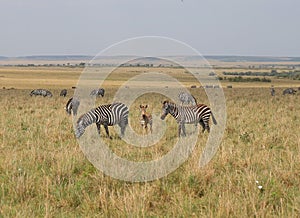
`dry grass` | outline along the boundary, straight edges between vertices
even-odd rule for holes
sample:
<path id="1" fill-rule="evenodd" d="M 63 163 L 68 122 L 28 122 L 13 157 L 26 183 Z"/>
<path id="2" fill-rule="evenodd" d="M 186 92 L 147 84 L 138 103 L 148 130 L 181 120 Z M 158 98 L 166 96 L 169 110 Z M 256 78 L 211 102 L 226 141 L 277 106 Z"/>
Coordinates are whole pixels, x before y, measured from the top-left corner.
<path id="1" fill-rule="evenodd" d="M 195 150 L 189 159 L 178 170 L 163 178 L 152 182 L 140 183 L 132 183 L 116 180 L 100 172 L 85 158 L 74 136 L 71 119 L 63 109 L 67 99 L 59 96 L 59 90 L 49 86 L 54 92 L 54 98 L 29 97 L 30 89 L 0 90 L 1 119 L 0 139 L 0 216 L 9 217 L 81 217 L 108 216 L 112 217 L 129 216 L 144 216 L 227 217 L 297 217 L 300 212 L 300 140 L 299 136 L 300 116 L 300 95 L 290 96 L 282 96 L 279 90 L 272 99 L 268 88 L 242 88 L 225 89 L 227 109 L 227 125 L 221 146 L 212 161 L 204 168 L 198 169 L 198 162 L 208 134 L 201 134 Z M 151 159 L 162 155 L 170 149 L 177 136 L 177 127 L 170 116 L 167 120 L 170 127 L 161 143 L 151 148 L 143 150 L 126 146 L 111 129 L 113 137 L 111 148 L 118 154 L 134 160 Z M 161 95 L 139 97 L 131 109 L 130 118 L 133 127 L 137 132 L 141 131 L 136 121 L 139 111 L 134 109 L 141 103 L 150 102 L 149 110 L 153 113 L 160 113 Z M 107 89 L 107 96 L 97 101 L 107 103 L 115 91 L 113 87 Z M 195 88 L 190 91 L 198 98 L 207 103 L 204 93 Z M 256 180 L 263 186 L 262 190 L 257 189 Z M 69 79 L 76 81 L 76 76 Z M 69 74 L 64 71 L 62 75 Z"/>

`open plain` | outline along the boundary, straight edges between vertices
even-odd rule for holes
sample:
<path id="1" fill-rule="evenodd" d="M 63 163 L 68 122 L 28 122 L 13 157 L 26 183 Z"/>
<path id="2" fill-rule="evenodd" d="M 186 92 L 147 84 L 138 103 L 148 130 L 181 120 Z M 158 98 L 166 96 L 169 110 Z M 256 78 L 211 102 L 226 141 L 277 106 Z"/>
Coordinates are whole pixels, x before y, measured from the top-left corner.
<path id="1" fill-rule="evenodd" d="M 254 82 L 237 82 L 221 81 L 226 100 L 227 123 L 224 135 L 218 151 L 211 161 L 203 169 L 197 166 L 209 133 L 200 133 L 196 147 L 188 160 L 174 172 L 163 178 L 151 182 L 135 183 L 121 181 L 110 177 L 99 171 L 89 162 L 82 152 L 74 135 L 72 119 L 64 109 L 66 102 L 72 95 L 83 68 L 79 67 L 56 66 L 48 67 L 0 66 L 0 119 L 1 123 L 0 136 L 0 217 L 93 217 L 97 216 L 110 217 L 153 217 L 157 216 L 174 217 L 298 217 L 300 213 L 300 90 L 294 95 L 282 95 L 283 89 L 289 87 L 300 88 L 299 80 L 272 77 L 270 83 Z M 146 148 L 132 148 L 117 137 L 115 132 L 111 128 L 112 140 L 104 137 L 104 129 L 101 136 L 110 144 L 110 148 L 119 156 L 137 161 L 144 161 L 159 158 L 170 150 L 177 139 L 177 125 L 172 117 L 167 117 L 168 129 L 157 145 Z M 124 67 L 117 70 L 105 83 L 105 96 L 97 100 L 98 104 L 109 103 L 120 84 L 141 72 L 151 72 L 154 68 L 140 67 Z M 161 102 L 165 97 L 158 94 L 145 94 L 137 99 L 130 108 L 129 119 L 130 125 L 138 134 L 142 134 L 139 121 L 139 105 L 147 103 L 152 114 L 159 116 L 161 112 Z M 179 68 L 155 68 L 155 71 L 166 72 L 180 80 L 196 98 L 199 103 L 209 104 L 204 89 L 199 87 L 195 80 L 180 69 Z M 32 98 L 29 94 L 31 90 L 38 88 L 47 88 L 54 94 L 52 98 L 37 96 Z M 218 68 L 214 71 L 221 77 L 223 71 L 236 71 L 245 69 L 231 69 L 227 65 L 226 69 Z M 68 89 L 68 94 L 66 98 L 59 96 L 60 89 Z M 270 91 L 271 84 L 276 88 L 275 96 L 271 96 Z M 189 88 L 196 83 L 197 88 Z"/>

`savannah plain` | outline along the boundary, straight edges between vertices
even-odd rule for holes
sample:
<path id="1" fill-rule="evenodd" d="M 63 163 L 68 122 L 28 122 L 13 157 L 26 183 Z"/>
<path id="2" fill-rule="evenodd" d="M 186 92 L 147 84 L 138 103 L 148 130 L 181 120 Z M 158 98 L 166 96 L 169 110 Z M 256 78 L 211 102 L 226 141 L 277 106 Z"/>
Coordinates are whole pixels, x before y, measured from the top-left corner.
<path id="1" fill-rule="evenodd" d="M 0 66 L 0 118 L 1 122 L 0 137 L 0 217 L 219 217 L 300 217 L 300 90 L 294 95 L 282 96 L 282 90 L 287 87 L 300 88 L 300 81 L 287 78 L 270 78 L 272 83 L 252 82 L 235 82 L 221 81 L 226 100 L 227 123 L 220 147 L 211 161 L 204 168 L 199 168 L 198 162 L 209 134 L 200 132 L 195 149 L 187 161 L 175 171 L 163 178 L 151 182 L 135 183 L 121 181 L 110 177 L 95 168 L 84 155 L 74 135 L 72 119 L 64 109 L 67 100 L 72 96 L 74 91 L 71 87 L 76 85 L 83 68 L 79 67 L 55 66 L 48 67 L 40 66 L 29 67 L 21 66 Z M 168 73 L 181 81 L 195 97 L 199 103 L 209 104 L 204 89 L 199 88 L 194 79 L 178 68 L 121 67 L 104 83 L 105 97 L 97 99 L 97 104 L 109 103 L 120 84 L 140 72 L 154 71 Z M 132 148 L 124 143 L 110 127 L 112 140 L 107 139 L 103 130 L 101 136 L 115 153 L 122 157 L 138 161 L 149 160 L 161 157 L 170 150 L 177 139 L 177 126 L 173 118 L 169 115 L 166 120 L 168 128 L 160 142 L 149 148 Z M 161 112 L 161 102 L 165 97 L 157 94 L 147 94 L 138 98 L 130 108 L 129 123 L 138 134 L 143 134 L 140 126 L 138 106 L 143 103 L 149 104 L 149 112 L 159 116 Z M 38 96 L 34 97 L 29 96 L 30 91 L 37 88 L 47 88 L 54 94 L 52 98 Z M 227 66 L 215 68 L 216 75 L 223 76 L 222 71 L 245 71 L 249 69 L 231 68 Z M 65 88 L 69 91 L 66 98 L 59 96 L 60 90 Z M 272 84 L 275 88 L 275 96 L 271 97 L 270 90 Z M 96 131 L 95 127 L 91 126 L 92 131 Z M 189 88 L 195 84 L 197 88 Z M 234 88 L 226 88 L 230 84 Z"/>

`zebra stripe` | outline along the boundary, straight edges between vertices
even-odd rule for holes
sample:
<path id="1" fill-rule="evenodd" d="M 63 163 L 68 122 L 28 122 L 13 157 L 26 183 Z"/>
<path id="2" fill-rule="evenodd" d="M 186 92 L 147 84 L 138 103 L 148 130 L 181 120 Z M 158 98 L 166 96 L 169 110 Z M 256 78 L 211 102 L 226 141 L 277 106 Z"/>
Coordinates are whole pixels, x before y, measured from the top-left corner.
<path id="1" fill-rule="evenodd" d="M 73 97 L 69 99 L 66 105 L 65 109 L 68 114 L 71 115 L 71 111 L 73 111 L 73 115 L 75 116 L 77 115 L 77 111 L 80 104 L 80 102 L 77 98 L 73 98 Z"/>
<path id="2" fill-rule="evenodd" d="M 182 131 L 184 136 L 186 135 L 185 130 L 185 124 L 189 124 L 193 123 L 195 124 L 200 123 L 203 129 L 202 131 L 203 133 L 206 129 L 209 133 L 210 129 L 209 124 L 210 115 L 212 115 L 213 120 L 214 124 L 218 124 L 217 123 L 209 107 L 203 104 L 199 104 L 194 106 L 179 106 L 175 104 L 168 101 L 164 101 L 163 103 L 161 119 L 164 120 L 167 115 L 170 114 L 174 117 L 178 124 L 178 136 L 180 137 L 181 133 L 181 129 Z"/>
<path id="3" fill-rule="evenodd" d="M 114 103 L 112 104 L 104 105 L 100 105 L 100 106 L 91 110 L 84 114 L 78 119 L 75 132 L 76 137 L 79 138 L 84 132 L 87 126 L 91 125 L 92 123 L 96 123 L 96 124 L 99 136 L 100 134 L 100 129 L 101 125 L 103 125 L 105 129 L 106 133 L 109 138 L 111 138 L 109 134 L 108 127 L 108 126 L 112 126 L 117 124 L 120 126 L 121 130 L 121 134 L 123 137 L 125 130 L 125 129 L 128 123 L 128 117 L 129 111 L 127 106 L 122 103 Z"/>
<path id="4" fill-rule="evenodd" d="M 43 89 L 34 89 L 36 90 L 32 90 L 30 94 L 30 96 L 35 95 L 35 96 L 40 95 L 44 97 L 48 96 L 51 97 L 53 96 L 51 92 L 49 90 Z"/>
<path id="5" fill-rule="evenodd" d="M 178 95 L 179 100 L 183 106 L 183 104 L 187 104 L 192 103 L 190 104 L 195 105 L 197 104 L 196 100 L 190 93 L 184 92 L 180 92 Z"/>

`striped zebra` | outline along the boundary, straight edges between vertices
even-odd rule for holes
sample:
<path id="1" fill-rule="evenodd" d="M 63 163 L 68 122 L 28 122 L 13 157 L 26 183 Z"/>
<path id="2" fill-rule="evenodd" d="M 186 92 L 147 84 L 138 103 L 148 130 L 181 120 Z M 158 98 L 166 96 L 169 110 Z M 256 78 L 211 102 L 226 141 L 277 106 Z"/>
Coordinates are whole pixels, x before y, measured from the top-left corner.
<path id="1" fill-rule="evenodd" d="M 148 123 L 150 127 L 150 131 L 152 134 L 152 115 L 146 112 L 146 110 L 148 107 L 148 105 L 140 105 L 141 113 L 141 117 L 140 121 L 142 128 L 146 130 L 147 133 L 148 127 Z"/>
<path id="2" fill-rule="evenodd" d="M 270 88 L 271 94 L 271 96 L 275 96 L 275 91 L 274 87 L 272 87 Z"/>
<path id="3" fill-rule="evenodd" d="M 77 115 L 77 111 L 80 104 L 80 101 L 76 98 L 73 97 L 69 99 L 66 105 L 65 109 L 68 114 L 71 115 L 71 111 L 73 111 L 73 115 L 75 116 Z"/>
<path id="4" fill-rule="evenodd" d="M 43 89 L 34 89 L 36 90 L 32 90 L 30 94 L 30 96 L 36 95 L 34 96 L 40 95 L 44 97 L 48 96 L 51 97 L 53 96 L 51 92 L 49 90 Z"/>
<path id="5" fill-rule="evenodd" d="M 94 96 L 99 97 L 100 96 L 104 97 L 105 91 L 103 88 L 98 88 L 100 89 L 95 89 L 91 91 L 90 96 Z"/>
<path id="6" fill-rule="evenodd" d="M 178 95 L 179 100 L 181 103 L 181 105 L 185 104 L 189 104 L 192 103 L 190 104 L 195 105 L 197 104 L 196 100 L 190 93 L 184 92 L 180 92 Z"/>
<path id="7" fill-rule="evenodd" d="M 297 91 L 294 89 L 292 88 L 288 88 L 283 91 L 283 95 L 290 94 L 294 95 Z"/>
<path id="8" fill-rule="evenodd" d="M 96 123 L 96 124 L 99 136 L 100 134 L 100 129 L 101 125 L 103 125 L 105 129 L 107 136 L 111 139 L 110 135 L 109 134 L 108 126 L 112 126 L 117 124 L 120 126 L 121 130 L 121 136 L 124 136 L 125 129 L 128 124 L 128 117 L 129 111 L 127 106 L 122 103 L 112 103 L 114 104 L 100 105 L 99 107 L 95 108 L 80 116 L 80 117 L 77 121 L 75 133 L 76 137 L 79 138 L 84 132 L 87 126 L 91 125 L 92 123 Z"/>
<path id="9" fill-rule="evenodd" d="M 61 96 L 66 97 L 67 93 L 67 91 L 68 90 L 65 89 L 61 90 L 60 95 Z"/>
<path id="10" fill-rule="evenodd" d="M 181 129 L 182 131 L 184 136 L 186 135 L 185 128 L 185 124 L 191 124 L 191 123 L 195 124 L 200 123 L 203 129 L 202 132 L 206 131 L 204 130 L 206 129 L 209 133 L 210 129 L 209 124 L 210 115 L 212 115 L 213 122 L 216 126 L 217 123 L 209 107 L 203 104 L 199 104 L 194 106 L 179 106 L 175 104 L 168 101 L 164 101 L 163 103 L 161 119 L 164 120 L 167 115 L 170 114 L 174 117 L 178 124 L 178 135 L 180 138 L 181 134 Z"/>

